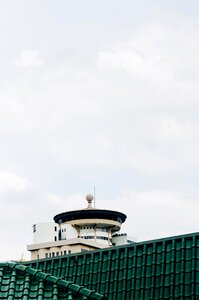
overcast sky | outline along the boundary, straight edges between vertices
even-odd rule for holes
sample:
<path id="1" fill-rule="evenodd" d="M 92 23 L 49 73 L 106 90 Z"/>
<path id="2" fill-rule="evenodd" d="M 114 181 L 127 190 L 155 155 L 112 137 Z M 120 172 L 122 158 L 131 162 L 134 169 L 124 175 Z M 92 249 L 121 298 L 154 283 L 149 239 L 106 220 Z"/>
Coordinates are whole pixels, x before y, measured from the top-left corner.
<path id="1" fill-rule="evenodd" d="M 127 221 L 122 229 L 140 241 L 199 231 L 199 88 L 199 1 L 185 0 L 150 1 L 60 0 L 8 0 L 0 2 L 0 209 L 1 213 L 0 224 L 0 260 L 27 258 L 26 245 L 32 243 L 32 224 L 40 222 L 51 221 L 55 214 L 68 210 L 86 207 L 85 195 L 96 187 L 96 204 L 98 208 L 116 209 L 127 214 Z"/>

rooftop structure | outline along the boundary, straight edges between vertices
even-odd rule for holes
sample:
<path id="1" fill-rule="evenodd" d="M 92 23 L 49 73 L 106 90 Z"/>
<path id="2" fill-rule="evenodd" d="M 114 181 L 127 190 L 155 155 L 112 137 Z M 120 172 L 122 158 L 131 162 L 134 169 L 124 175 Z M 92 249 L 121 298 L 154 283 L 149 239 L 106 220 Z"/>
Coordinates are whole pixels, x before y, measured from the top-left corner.
<path id="1" fill-rule="evenodd" d="M 116 245 L 126 244 L 126 243 L 131 242 L 125 233 L 121 235 L 118 233 L 126 219 L 126 215 L 120 212 L 109 210 L 95 208 L 92 206 L 93 198 L 91 194 L 86 195 L 87 204 L 87 208 L 78 210 L 63 212 L 54 217 L 54 222 L 40 223 L 33 225 L 33 244 L 27 246 L 28 250 L 31 251 L 31 259 L 51 258 L 52 257 L 74 253 L 87 251 L 109 247 Z"/>

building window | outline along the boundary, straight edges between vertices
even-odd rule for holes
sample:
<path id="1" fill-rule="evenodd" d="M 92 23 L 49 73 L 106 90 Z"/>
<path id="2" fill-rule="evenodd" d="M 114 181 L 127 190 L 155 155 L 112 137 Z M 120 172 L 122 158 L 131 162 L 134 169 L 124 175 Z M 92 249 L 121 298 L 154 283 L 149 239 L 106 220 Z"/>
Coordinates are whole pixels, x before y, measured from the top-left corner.
<path id="1" fill-rule="evenodd" d="M 49 253 L 49 258 L 51 258 L 51 253 Z"/>
<path id="2" fill-rule="evenodd" d="M 98 236 L 95 238 L 103 240 L 108 240 L 108 237 Z"/>
<path id="3" fill-rule="evenodd" d="M 33 227 L 33 233 L 36 232 L 36 224 L 34 224 Z"/>
<path id="4" fill-rule="evenodd" d="M 55 235 L 54 240 L 57 241 L 57 237 Z"/>
<path id="5" fill-rule="evenodd" d="M 37 259 L 39 259 L 39 255 L 37 255 Z"/>
<path id="6" fill-rule="evenodd" d="M 59 252 L 56 252 L 56 255 L 59 256 Z"/>
<path id="7" fill-rule="evenodd" d="M 55 255 L 54 251 L 53 253 L 52 251 L 52 257 L 56 256 Z"/>
<path id="8" fill-rule="evenodd" d="M 48 253 L 45 253 L 45 258 L 48 258 Z"/>
<path id="9" fill-rule="evenodd" d="M 62 257 L 62 250 L 60 254 Z"/>
<path id="10" fill-rule="evenodd" d="M 96 231 L 106 232 L 107 231 L 106 228 L 102 227 L 96 227 Z"/>
<path id="11" fill-rule="evenodd" d="M 68 250 L 68 254 L 71 254 L 71 250 Z"/>
<path id="12" fill-rule="evenodd" d="M 64 255 L 68 254 L 67 253 L 66 249 L 65 251 L 64 249 Z"/>
<path id="13" fill-rule="evenodd" d="M 57 227 L 55 225 L 54 230 L 57 231 Z"/>

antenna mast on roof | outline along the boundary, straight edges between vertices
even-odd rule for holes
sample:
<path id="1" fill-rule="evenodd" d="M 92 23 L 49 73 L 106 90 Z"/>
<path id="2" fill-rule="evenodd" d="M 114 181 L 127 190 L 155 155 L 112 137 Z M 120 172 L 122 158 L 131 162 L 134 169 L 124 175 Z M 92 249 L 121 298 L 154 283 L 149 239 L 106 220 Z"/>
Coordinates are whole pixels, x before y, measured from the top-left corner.
<path id="1" fill-rule="evenodd" d="M 96 206 L 96 189 L 94 185 L 94 209 Z"/>

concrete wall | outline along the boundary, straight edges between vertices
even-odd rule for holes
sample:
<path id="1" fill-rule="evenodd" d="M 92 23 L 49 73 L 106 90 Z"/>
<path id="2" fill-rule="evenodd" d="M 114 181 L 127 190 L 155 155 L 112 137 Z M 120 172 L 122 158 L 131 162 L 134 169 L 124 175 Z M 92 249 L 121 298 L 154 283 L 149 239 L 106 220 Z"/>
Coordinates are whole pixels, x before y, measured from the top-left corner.
<path id="1" fill-rule="evenodd" d="M 34 225 L 33 226 L 33 244 L 46 242 L 52 241 L 56 241 L 58 240 L 59 226 L 59 225 L 53 222 L 49 222 L 45 223 L 38 223 Z"/>
<path id="2" fill-rule="evenodd" d="M 80 245 L 76 244 L 78 245 L 71 245 L 56 247 L 51 247 L 50 249 L 46 248 L 42 248 L 34 251 L 31 251 L 31 259 L 33 260 L 46 258 L 50 258 L 58 256 L 66 255 L 68 254 L 81 252 L 94 250 L 97 249 L 91 246 L 84 245 Z"/>
<path id="3" fill-rule="evenodd" d="M 61 240 L 71 239 L 73 238 L 77 238 L 78 236 L 78 232 L 76 228 L 69 224 L 64 224 L 64 223 L 60 225 L 61 235 Z"/>
<path id="4" fill-rule="evenodd" d="M 118 234 L 120 235 L 113 236 L 112 241 L 112 242 L 114 246 L 118 246 L 127 244 L 127 235 L 125 234 Z"/>

